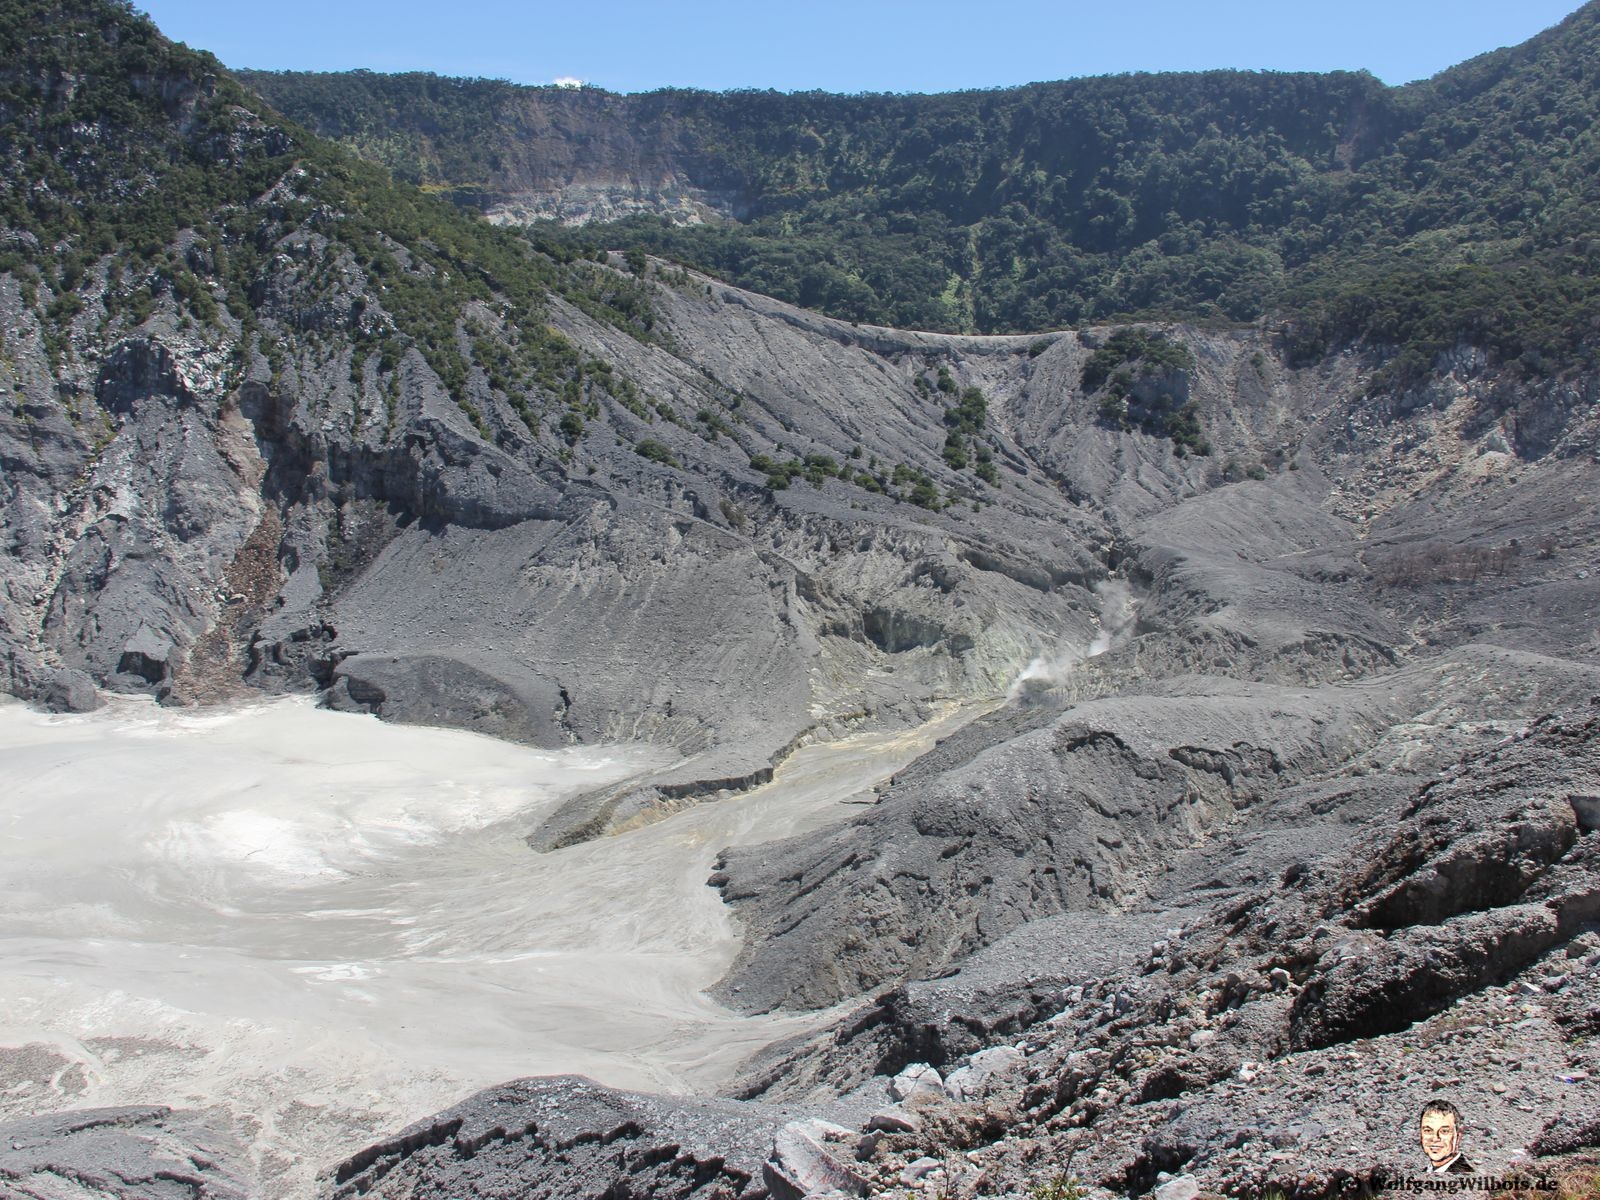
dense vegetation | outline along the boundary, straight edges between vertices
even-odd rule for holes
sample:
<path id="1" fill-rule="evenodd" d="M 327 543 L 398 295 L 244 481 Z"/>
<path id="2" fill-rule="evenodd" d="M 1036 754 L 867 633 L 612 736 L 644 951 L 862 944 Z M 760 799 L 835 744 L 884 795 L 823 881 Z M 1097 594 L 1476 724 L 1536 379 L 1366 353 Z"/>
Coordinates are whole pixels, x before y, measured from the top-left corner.
<path id="1" fill-rule="evenodd" d="M 264 264 L 295 234 L 331 249 L 306 274 L 327 299 L 353 269 L 382 299 L 383 319 L 346 312 L 354 378 L 369 360 L 387 372 L 414 346 L 473 417 L 467 382 L 479 370 L 537 430 L 548 406 L 561 406 L 560 436 L 575 444 L 600 392 L 647 418 L 653 413 L 629 384 L 581 357 L 537 318 L 552 291 L 643 339 L 654 335 L 642 251 L 673 257 L 750 287 L 853 320 L 946 330 L 1011 331 L 1153 316 L 1275 322 L 1289 354 L 1302 363 L 1361 339 L 1388 354 L 1387 382 L 1405 384 L 1463 340 L 1530 375 L 1593 365 L 1600 328 L 1600 2 L 1523 46 L 1483 56 L 1423 83 L 1391 90 L 1369 76 L 1226 72 L 1104 78 L 933 97 L 668 91 L 633 97 L 418 75 L 247 75 L 291 120 L 267 110 L 211 57 L 170 43 L 122 0 L 0 0 L 0 272 L 13 274 L 47 322 L 52 353 L 66 353 L 59 329 L 82 314 L 85 280 L 102 272 L 103 320 L 139 321 L 164 294 L 203 327 L 225 321 L 254 336 Z M 535 177 L 539 131 L 555 118 L 625 157 L 644 152 L 737 206 L 742 219 L 684 227 L 651 217 L 574 230 L 544 225 L 523 238 L 464 212 Z M 1108 371 L 1102 415 L 1169 435 L 1198 452 L 1181 406 L 1168 412 Z M 991 474 L 986 449 L 954 402 L 944 456 L 952 469 Z M 624 249 L 634 280 L 593 267 L 601 246 Z M 340 139 L 377 167 L 304 130 L 296 119 Z M 383 167 L 423 188 L 395 187 Z"/>
<path id="2" fill-rule="evenodd" d="M 525 145 L 558 113 L 564 126 L 624 124 L 642 148 L 668 147 L 692 167 L 697 185 L 740 194 L 750 214 L 743 224 L 679 228 L 645 219 L 605 232 L 608 238 L 675 255 L 761 290 L 855 319 L 951 330 L 1036 328 L 1164 304 L 1241 315 L 1282 268 L 1238 239 L 1239 230 L 1288 218 L 1297 181 L 1345 155 L 1361 154 L 1368 135 L 1356 125 L 1382 126 L 1388 91 L 1370 77 L 1215 73 L 1074 81 L 1005 91 L 923 96 L 668 92 L 623 98 L 592 90 L 522 89 L 490 81 L 446 81 L 427 76 L 245 74 L 268 100 L 425 186 L 465 187 L 471 197 L 513 188 L 530 170 Z"/>
<path id="3" fill-rule="evenodd" d="M 1108 424 L 1127 429 L 1138 427 L 1149 434 L 1171 438 L 1180 457 L 1189 453 L 1209 456 L 1211 449 L 1200 428 L 1197 411 L 1187 398 L 1188 373 L 1194 366 L 1193 354 L 1186 348 L 1158 331 L 1126 327 L 1117 330 L 1089 356 L 1082 370 L 1081 385 L 1086 394 L 1100 393 L 1099 414 Z"/>
<path id="4" fill-rule="evenodd" d="M 647 247 L 755 289 L 854 320 L 943 330 L 1028 331 L 1131 316 L 1281 320 L 1290 351 L 1304 359 L 1359 338 L 1396 350 L 1394 373 L 1409 377 L 1462 338 L 1534 372 L 1590 360 L 1600 308 L 1600 5 L 1590 4 L 1530 44 L 1483 56 L 1423 83 L 1392 89 L 1365 74 L 1208 73 L 1112 77 L 936 96 L 665 92 L 629 97 L 414 75 L 248 75 L 274 104 L 422 184 L 461 191 L 470 201 L 514 191 L 530 177 L 529 147 L 552 118 L 627 137 L 676 164 L 697 187 L 739 197 L 743 220 L 688 227 L 643 217 L 581 235 L 615 246 Z"/>
<path id="5" fill-rule="evenodd" d="M 101 327 L 120 317 L 137 324 L 164 294 L 201 330 L 229 322 L 241 352 L 253 343 L 278 365 L 281 351 L 259 327 L 264 267 L 274 255 L 306 246 L 298 312 L 273 314 L 302 330 L 342 333 L 331 349 L 352 345 L 351 374 L 358 379 L 369 361 L 389 373 L 411 347 L 421 353 L 472 419 L 483 426 L 466 393 L 474 367 L 513 397 L 530 427 L 539 421 L 530 394 L 581 407 L 596 388 L 623 393 L 627 388 L 536 319 L 552 290 L 642 338 L 653 324 L 643 288 L 578 260 L 563 248 L 544 253 L 513 232 L 495 228 L 447 202 L 392 183 L 386 172 L 272 114 L 209 56 L 166 41 L 149 20 L 118 0 L 0 0 L 0 245 L 0 273 L 12 274 L 45 319 L 47 343 L 58 356 L 67 351 L 61 328 L 84 311 L 83 287 L 92 272 L 103 272 Z M 352 275 L 382 299 L 382 318 L 369 312 Z M 494 331 L 465 317 L 473 309 L 499 317 Z"/>

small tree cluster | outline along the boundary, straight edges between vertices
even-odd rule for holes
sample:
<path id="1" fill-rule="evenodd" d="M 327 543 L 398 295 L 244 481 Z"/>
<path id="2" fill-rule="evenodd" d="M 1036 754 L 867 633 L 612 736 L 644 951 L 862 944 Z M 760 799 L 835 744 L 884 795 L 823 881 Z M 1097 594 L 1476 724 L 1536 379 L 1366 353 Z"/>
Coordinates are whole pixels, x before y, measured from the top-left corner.
<path id="1" fill-rule="evenodd" d="M 1435 541 L 1396 548 L 1372 568 L 1374 578 L 1382 587 L 1411 587 L 1433 583 L 1475 583 L 1482 577 L 1507 575 L 1520 557 L 1523 550 L 1518 540 L 1512 539 L 1508 544 L 1496 546 L 1475 545 L 1457 546 Z"/>

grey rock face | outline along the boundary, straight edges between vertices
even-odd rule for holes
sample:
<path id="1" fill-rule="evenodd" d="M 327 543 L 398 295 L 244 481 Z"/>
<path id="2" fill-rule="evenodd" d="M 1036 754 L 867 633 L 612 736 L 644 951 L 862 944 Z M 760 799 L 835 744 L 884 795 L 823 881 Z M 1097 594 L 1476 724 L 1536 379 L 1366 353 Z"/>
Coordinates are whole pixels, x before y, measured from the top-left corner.
<path id="1" fill-rule="evenodd" d="M 78 412 L 71 420 L 55 402 L 45 358 L 21 344 L 10 415 L 0 415 L 0 455 L 19 485 L 3 516 L 17 549 L 1 616 L 18 695 L 43 671 L 79 669 L 103 684 L 187 701 L 229 694 L 243 680 L 268 689 L 371 685 L 339 687 L 338 702 L 550 744 L 641 736 L 673 747 L 691 760 L 620 804 L 588 797 L 541 836 L 547 846 L 661 815 L 724 788 L 756 783 L 807 730 L 913 719 L 931 699 L 996 694 L 1029 662 L 1068 663 L 1099 635 L 1093 585 L 1115 569 L 1138 596 L 1138 623 L 1115 671 L 1059 671 L 1067 699 L 1113 691 L 1133 678 L 1195 670 L 1291 684 L 1391 668 L 1427 621 L 1377 598 L 1345 498 L 1318 466 L 1359 458 L 1322 397 L 1359 394 L 1359 377 L 1254 371 L 1254 337 L 1177 331 L 1199 363 L 1185 385 L 1222 457 L 1254 462 L 1273 441 L 1302 441 L 1306 469 L 1230 485 L 1219 463 L 1177 458 L 1168 443 L 1103 427 L 1078 385 L 1086 341 L 1064 334 L 1035 356 L 1032 339 L 942 337 L 847 325 L 694 276 L 690 286 L 651 285 L 664 340 L 644 344 L 555 300 L 551 317 L 578 349 L 634 383 L 644 403 L 604 395 L 571 447 L 550 428 L 533 429 L 476 375 L 468 385 L 483 431 L 450 399 L 419 353 L 402 356 L 385 388 L 316 353 L 294 322 L 386 321 L 382 303 L 355 262 L 342 260 L 334 294 L 313 296 L 310 265 L 331 248 L 315 230 L 287 233 L 260 286 L 260 317 L 283 342 L 278 358 L 246 354 L 242 374 L 230 374 L 225 345 L 184 329 L 168 310 L 100 342 L 88 324 L 73 331 Z M 987 394 L 996 486 L 943 462 L 943 396 L 913 386 L 940 366 Z M 839 473 L 771 492 L 754 456 L 826 460 Z M 941 493 L 938 512 L 881 493 L 896 468 L 926 472 Z M 1461 511 L 1466 498 L 1445 491 L 1424 503 L 1390 503 L 1381 518 L 1401 538 L 1429 504 Z M 1575 407 L 1547 444 L 1552 465 L 1582 435 Z M 640 458 L 634 446 L 657 440 L 678 465 Z M 493 698 L 462 704 L 469 676 Z M 14 290 L 5 314 L 31 328 Z"/>
<path id="2" fill-rule="evenodd" d="M 884 1188 L 931 1145 L 964 1145 L 999 1103 L 1006 1135 L 980 1155 L 989 1196 L 1050 1182 L 1038 1163 L 1071 1161 L 1074 1174 L 1117 1193 L 1157 1188 L 1162 1173 L 1191 1175 L 1208 1191 L 1239 1180 L 1286 1188 L 1337 1175 L 1368 1181 L 1409 1169 L 1417 1106 L 1442 1088 L 1473 1109 L 1480 1162 L 1498 1171 L 1517 1147 L 1563 1156 L 1593 1143 L 1591 1104 L 1573 1102 L 1597 1065 L 1589 1048 L 1596 975 L 1570 965 L 1600 959 L 1594 836 L 1577 824 L 1600 737 L 1592 703 L 1485 741 L 1440 740 L 1408 788 L 1358 777 L 1287 786 L 1167 862 L 1134 913 L 1075 912 L 1031 922 L 939 974 L 877 997 L 820 1034 L 772 1048 L 751 1064 L 742 1094 L 817 1100 L 846 1088 L 879 1095 L 906 1062 L 939 1062 L 951 1096 L 944 1109 L 923 1110 L 916 1139 L 884 1131 L 862 1170 Z M 1519 660 L 1548 687 L 1558 664 L 1472 650 L 1437 669 L 1383 680 L 1388 701 L 1452 706 Z M 1019 1058 L 1015 1083 L 1000 1075 L 979 1106 L 969 1105 L 964 1083 L 998 1051 Z M 1569 702 L 1594 691 L 1595 676 L 1577 671 L 1565 687 Z M 1386 717 L 1378 757 L 1401 752 Z M 942 770 L 961 754 L 941 746 Z"/>
<path id="3" fill-rule="evenodd" d="M 1592 837 L 1580 838 L 1570 792 L 1597 767 L 1593 751 L 1600 724 L 1592 718 L 1542 722 L 1534 743 L 1553 758 L 1537 782 L 1552 790 L 1540 796 L 1527 766 L 1528 748 L 1516 742 L 1448 776 L 1419 794 L 1399 831 L 1371 860 L 1341 879 L 1345 896 L 1363 897 L 1348 919 L 1355 929 L 1383 931 L 1386 937 L 1365 939 L 1362 953 L 1324 957 L 1306 978 L 1290 1015 L 1290 1045 L 1306 1048 L 1399 1029 L 1446 1006 L 1454 998 L 1507 978 L 1600 919 L 1600 885 Z"/>
<path id="4" fill-rule="evenodd" d="M 342 711 L 365 711 L 402 723 L 450 726 L 475 729 L 491 736 L 543 745 L 559 744 L 562 739 L 561 721 L 567 707 L 557 686 L 541 686 L 529 672 L 509 682 L 496 677 L 492 669 L 481 669 L 458 658 L 442 655 L 378 657 L 362 655 L 344 659 L 335 669 L 327 703 Z"/>
<path id="5" fill-rule="evenodd" d="M 1373 697 L 1325 691 L 1314 693 L 1271 692 L 1256 696 L 1120 698 L 1079 704 L 1047 727 L 1005 740 L 928 781 L 909 782 L 887 792 L 873 811 L 826 836 L 732 852 L 723 859 L 723 894 L 742 912 L 750 934 L 722 996 L 752 1010 L 826 1004 L 873 986 L 944 966 L 1030 920 L 1074 909 L 1123 903 L 1146 890 L 1151 869 L 1287 782 L 1344 760 L 1388 723 Z"/>
<path id="6" fill-rule="evenodd" d="M 117 665 L 117 674 L 136 676 L 152 685 L 160 684 L 168 678 L 170 673 L 169 659 L 174 649 L 172 642 L 147 626 L 142 626 L 124 643 Z"/>
<path id="7" fill-rule="evenodd" d="M 7 649 L 4 670 L 7 691 L 18 698 L 36 704 L 51 712 L 89 712 L 104 704 L 93 679 L 84 672 L 72 669 L 43 667 L 32 654 L 20 654 L 14 646 Z"/>
<path id="8" fill-rule="evenodd" d="M 711 1200 L 712 1196 L 755 1200 L 768 1194 L 762 1179 L 767 1148 L 785 1123 L 780 1116 L 757 1106 L 721 1101 L 671 1101 L 609 1090 L 576 1076 L 515 1081 L 489 1090 L 364 1151 L 332 1169 L 328 1187 L 335 1200 L 357 1196 L 435 1200 L 468 1195 L 489 1200 L 534 1197 L 568 1200 Z"/>
<path id="9" fill-rule="evenodd" d="M 247 1186 L 228 1164 L 241 1158 L 241 1148 L 197 1116 L 154 1106 L 75 1111 L 0 1123 L 0 1193 L 21 1200 L 56 1200 L 60 1197 L 94 1197 L 98 1200 L 247 1200 Z"/>
<path id="10" fill-rule="evenodd" d="M 1075 628 L 1078 589 L 1100 568 L 1078 531 L 1095 529 L 1042 482 L 1016 472 L 1017 502 L 1053 513 L 1053 520 L 997 538 L 999 524 L 959 506 L 941 515 L 830 479 L 775 496 L 748 465 L 749 455 L 801 453 L 941 470 L 935 405 L 908 406 L 911 375 L 892 360 L 922 343 L 883 338 L 865 346 L 855 331 L 739 294 L 704 304 L 663 286 L 659 301 L 680 342 L 672 355 L 556 306 L 574 342 L 639 382 L 654 405 L 648 420 L 609 399 L 568 464 L 495 395 L 477 396 L 494 435 L 487 441 L 445 394 L 418 354 L 399 362 L 388 428 L 363 409 L 372 400 L 283 326 L 284 359 L 248 357 L 241 380 L 228 376 L 220 347 L 161 312 L 129 335 L 98 345 L 88 326 L 74 334 L 84 412 L 70 421 L 52 401 L 43 359 L 20 353 L 14 400 L 0 431 L 19 488 L 4 510 L 18 548 L 3 615 L 17 694 L 36 696 L 48 671 L 79 670 L 105 685 L 185 701 L 225 696 L 243 680 L 271 689 L 338 686 L 337 703 L 375 709 L 390 719 L 440 721 L 547 744 L 642 736 L 676 748 L 694 761 L 653 784 L 668 803 L 760 779 L 796 738 L 819 722 L 911 718 L 930 697 L 994 689 L 1046 632 Z M 288 237 L 261 288 L 263 321 L 306 321 L 304 263 L 328 246 L 304 232 Z M 899 409 L 881 437 L 860 419 L 888 388 Z M 631 449 L 646 434 L 666 442 L 682 468 L 646 462 Z M 691 430 L 691 413 L 727 412 L 731 436 Z M 361 298 L 361 273 L 349 268 L 345 309 Z M 855 685 L 874 662 L 883 681 L 862 693 Z M 382 321 L 381 297 L 366 294 L 367 315 Z M 826 381 L 827 402 L 801 380 Z"/>
<path id="11" fill-rule="evenodd" d="M 770 1156 L 763 1169 L 763 1181 L 774 1200 L 799 1200 L 822 1195 L 866 1196 L 870 1192 L 868 1182 L 841 1159 L 855 1143 L 858 1135 L 853 1131 L 815 1118 L 786 1125 L 776 1134 Z"/>
<path id="12" fill-rule="evenodd" d="M 1600 722 L 1592 708 L 1537 722 L 1526 735 L 1465 758 L 1416 791 L 1393 818 L 1375 818 L 1347 848 L 1283 875 L 1273 886 L 1187 921 L 1158 956 L 1173 965 L 1098 985 L 1040 1034 L 1024 1105 L 1086 1127 L 1080 1145 L 1107 1186 L 1150 1186 L 1157 1171 L 1185 1169 L 1201 1179 L 1327 1176 L 1338 1169 L 1359 1177 L 1405 1170 L 1417 1097 L 1444 1090 L 1474 1109 L 1481 1164 L 1498 1170 L 1514 1147 L 1539 1141 L 1536 1153 L 1566 1154 L 1583 1145 L 1590 1104 L 1569 1107 L 1566 1077 L 1587 1072 L 1589 1054 L 1543 1007 L 1519 1008 L 1499 985 L 1523 972 L 1549 979 L 1567 976 L 1568 945 L 1587 955 L 1586 932 L 1598 918 L 1592 836 L 1574 838 L 1566 794 L 1597 768 Z M 1116 1020 L 1089 1015 L 1094 996 L 1129 987 L 1135 1003 Z M 1508 1078 L 1518 1084 L 1526 1114 L 1495 1096 Z M 1393 1056 L 1403 1047 L 1428 1052 L 1396 1075 Z M 1288 998 L 1274 988 L 1270 974 L 1277 965 L 1291 975 Z M 1114 1064 L 1116 1047 L 1136 1041 L 1150 1049 Z M 1476 852 L 1490 844 L 1520 846 L 1505 858 Z M 1275 1167 L 1256 1146 L 1285 1148 Z M 1219 1033 L 1196 1046 L 1186 1033 L 1199 1029 Z M 1162 1102 L 1181 1095 L 1181 1120 L 1167 1124 L 1179 1110 Z M 1527 1075 L 1505 1075 L 1511 1060 Z M 1337 1087 L 1320 1090 L 1325 1073 Z M 1372 1105 L 1364 1118 L 1351 1106 Z"/>
<path id="13" fill-rule="evenodd" d="M 84 672 L 67 669 L 52 672 L 45 683 L 31 696 L 50 711 L 63 712 L 91 712 L 103 704 L 92 679 Z"/>

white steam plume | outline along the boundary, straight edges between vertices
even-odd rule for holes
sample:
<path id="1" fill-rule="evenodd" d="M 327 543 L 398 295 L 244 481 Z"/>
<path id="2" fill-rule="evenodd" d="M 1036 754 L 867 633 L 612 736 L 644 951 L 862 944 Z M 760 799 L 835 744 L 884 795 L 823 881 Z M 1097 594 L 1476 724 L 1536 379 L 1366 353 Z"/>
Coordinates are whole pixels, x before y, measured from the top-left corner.
<path id="1" fill-rule="evenodd" d="M 1132 636 L 1137 617 L 1137 601 L 1126 584 L 1116 580 L 1107 580 L 1096 584 L 1095 589 L 1099 602 L 1099 631 L 1087 646 L 1067 646 L 1052 656 L 1038 655 L 1026 666 L 1009 687 L 1007 697 L 1008 703 L 1060 686 L 1080 664 L 1123 644 Z"/>

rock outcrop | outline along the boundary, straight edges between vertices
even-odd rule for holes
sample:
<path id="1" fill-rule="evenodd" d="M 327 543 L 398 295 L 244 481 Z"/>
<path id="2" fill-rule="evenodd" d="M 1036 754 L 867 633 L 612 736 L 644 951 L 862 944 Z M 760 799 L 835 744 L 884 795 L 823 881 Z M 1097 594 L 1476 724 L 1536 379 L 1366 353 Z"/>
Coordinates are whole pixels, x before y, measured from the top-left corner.
<path id="1" fill-rule="evenodd" d="M 883 1185 L 932 1146 L 976 1150 L 974 1195 L 1005 1195 L 1049 1180 L 1052 1163 L 1112 1193 L 1142 1194 L 1182 1171 L 1208 1191 L 1261 1187 L 1311 1194 L 1417 1173 L 1414 1125 L 1423 1101 L 1442 1093 L 1470 1113 L 1475 1163 L 1488 1172 L 1548 1173 L 1564 1155 L 1595 1149 L 1593 1099 L 1583 1088 L 1599 1066 L 1587 1043 L 1600 975 L 1600 913 L 1595 834 L 1574 816 L 1600 768 L 1600 719 L 1592 702 L 1540 720 L 1486 748 L 1465 753 L 1410 790 L 1295 788 L 1271 811 L 1177 857 L 1148 900 L 1129 913 L 1069 914 L 1027 924 L 940 978 L 906 985 L 845 1018 L 826 1034 L 766 1052 L 744 1094 L 815 1098 L 843 1088 L 894 1097 L 909 1054 L 944 1071 L 941 1095 L 923 1096 L 924 1127 L 884 1138 L 865 1169 Z M 993 1047 L 1004 1048 L 1016 1081 L 969 1095 L 967 1080 L 991 1073 Z M 945 1122 L 942 1142 L 924 1126 Z"/>
<path id="2" fill-rule="evenodd" d="M 762 1107 L 723 1101 L 673 1101 L 604 1089 L 581 1077 L 556 1077 L 504 1083 L 370 1148 L 331 1169 L 328 1193 L 339 1200 L 359 1196 L 414 1200 L 448 1196 L 569 1198 L 573 1200 L 709 1200 L 712 1196 L 756 1200 L 769 1194 L 763 1184 L 764 1152 L 785 1122 Z"/>
<path id="3" fill-rule="evenodd" d="M 243 1161 L 243 1148 L 228 1133 L 211 1127 L 201 1115 L 154 1107 L 79 1110 L 0 1123 L 0 1193 L 18 1200 L 55 1200 L 59 1197 L 90 1196 L 113 1200 L 244 1200 L 250 1195 L 244 1176 L 233 1169 Z"/>

